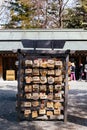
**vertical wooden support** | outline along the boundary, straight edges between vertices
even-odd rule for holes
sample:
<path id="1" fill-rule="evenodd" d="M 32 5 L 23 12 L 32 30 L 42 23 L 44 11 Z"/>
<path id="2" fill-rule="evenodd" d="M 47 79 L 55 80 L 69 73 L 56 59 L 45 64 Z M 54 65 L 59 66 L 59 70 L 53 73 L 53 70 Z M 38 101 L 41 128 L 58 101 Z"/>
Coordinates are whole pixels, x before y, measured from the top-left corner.
<path id="1" fill-rule="evenodd" d="M 18 120 L 20 120 L 20 114 L 21 116 L 20 112 L 21 102 L 20 104 L 20 99 L 21 87 L 21 83 L 20 79 L 21 75 L 21 69 L 20 71 L 21 67 L 21 59 L 22 61 L 21 54 L 21 50 L 19 48 L 18 53 L 18 62 L 19 60 L 18 67 L 18 71 L 17 75 L 18 85 L 18 98 L 17 96 L 18 100 L 17 99 L 18 103 Z"/>
<path id="2" fill-rule="evenodd" d="M 0 78 L 3 78 L 3 71 L 2 60 L 2 56 L 0 56 Z"/>
<path id="3" fill-rule="evenodd" d="M 66 62 L 65 66 L 66 68 L 65 81 L 65 99 L 64 106 L 65 104 L 64 109 L 64 123 L 68 122 L 67 121 L 67 113 L 68 99 L 68 70 L 69 56 L 69 51 L 66 51 Z"/>

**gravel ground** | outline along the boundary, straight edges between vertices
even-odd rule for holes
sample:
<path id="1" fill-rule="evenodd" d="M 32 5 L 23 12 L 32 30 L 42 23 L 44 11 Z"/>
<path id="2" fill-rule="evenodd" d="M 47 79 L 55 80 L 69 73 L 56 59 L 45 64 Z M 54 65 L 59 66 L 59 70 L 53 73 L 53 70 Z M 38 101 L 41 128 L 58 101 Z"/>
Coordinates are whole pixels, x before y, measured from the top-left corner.
<path id="1" fill-rule="evenodd" d="M 17 87 L 17 82 L 15 81 L 0 81 L 0 130 L 87 130 L 87 82 L 83 81 L 70 81 L 69 83 L 70 87 L 69 92 L 68 109 L 68 120 L 67 124 L 62 123 L 64 122 L 52 121 L 34 121 L 30 122 L 26 121 L 18 122 L 17 119 L 17 114 L 15 110 L 16 99 Z"/>

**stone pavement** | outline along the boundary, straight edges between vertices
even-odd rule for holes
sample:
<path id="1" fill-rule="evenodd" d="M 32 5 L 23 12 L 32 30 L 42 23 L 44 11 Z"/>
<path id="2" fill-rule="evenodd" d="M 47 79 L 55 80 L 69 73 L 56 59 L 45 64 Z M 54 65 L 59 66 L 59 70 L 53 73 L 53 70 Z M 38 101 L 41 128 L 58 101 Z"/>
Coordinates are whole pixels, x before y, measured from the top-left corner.
<path id="1" fill-rule="evenodd" d="M 68 100 L 68 120 L 67 124 L 62 123 L 64 122 L 52 121 L 34 121 L 30 122 L 26 121 L 18 122 L 17 119 L 17 114 L 15 110 L 16 99 L 17 87 L 17 82 L 15 81 L 0 81 L 0 130 L 87 130 L 87 82 L 83 81 L 70 81 L 69 84 L 70 86 Z"/>

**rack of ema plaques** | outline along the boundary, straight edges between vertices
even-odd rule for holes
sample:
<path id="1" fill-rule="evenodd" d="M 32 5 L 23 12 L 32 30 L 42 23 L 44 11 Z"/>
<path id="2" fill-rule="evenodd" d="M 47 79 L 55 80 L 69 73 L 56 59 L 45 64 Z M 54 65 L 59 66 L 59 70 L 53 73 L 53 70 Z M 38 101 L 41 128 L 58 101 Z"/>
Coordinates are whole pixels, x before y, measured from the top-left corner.
<path id="1" fill-rule="evenodd" d="M 18 69 L 18 85 L 17 104 L 17 108 L 18 118 L 21 120 L 61 120 L 65 122 L 67 121 L 67 107 L 68 89 L 68 69 L 69 55 L 68 51 L 63 52 L 65 53 L 60 53 L 57 51 L 47 51 L 47 54 L 45 51 L 45 53 L 41 51 L 26 51 L 18 50 L 18 62 L 19 60 Z"/>

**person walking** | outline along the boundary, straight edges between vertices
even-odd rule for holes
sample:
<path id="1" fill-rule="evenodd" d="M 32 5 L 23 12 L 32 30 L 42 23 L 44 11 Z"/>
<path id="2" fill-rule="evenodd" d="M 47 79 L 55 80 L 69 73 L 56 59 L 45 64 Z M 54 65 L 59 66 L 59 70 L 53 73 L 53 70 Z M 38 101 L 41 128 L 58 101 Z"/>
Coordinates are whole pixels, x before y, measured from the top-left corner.
<path id="1" fill-rule="evenodd" d="M 71 74 L 70 79 L 72 80 L 76 80 L 75 73 L 75 64 L 73 63 L 71 63 Z"/>

